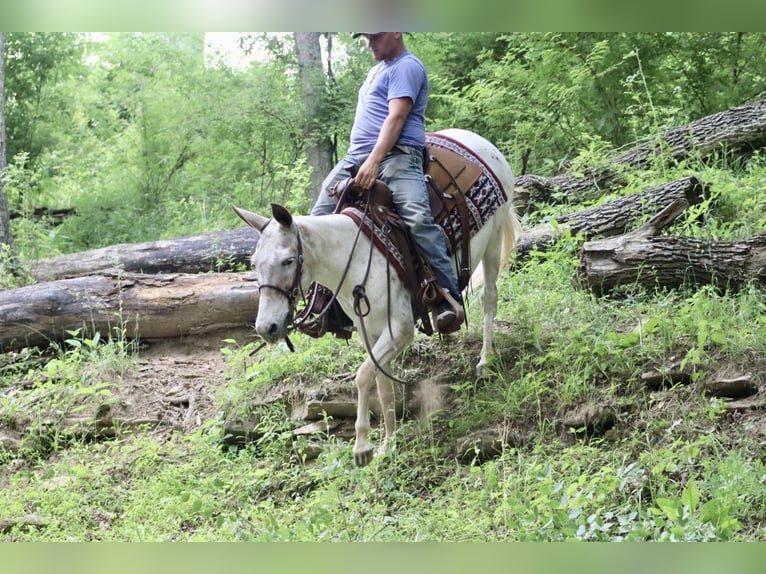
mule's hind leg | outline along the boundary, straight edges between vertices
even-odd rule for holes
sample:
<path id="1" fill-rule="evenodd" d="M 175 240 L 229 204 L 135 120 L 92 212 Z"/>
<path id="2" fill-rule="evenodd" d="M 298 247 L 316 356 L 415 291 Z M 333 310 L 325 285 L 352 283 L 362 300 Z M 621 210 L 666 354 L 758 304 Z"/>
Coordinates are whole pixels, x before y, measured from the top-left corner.
<path id="1" fill-rule="evenodd" d="M 498 240 L 497 244 L 491 243 L 482 259 L 482 268 L 484 276 L 482 296 L 483 324 L 483 339 L 480 359 L 476 367 L 476 376 L 481 378 L 487 375 L 486 366 L 494 351 L 494 320 L 496 315 L 498 299 L 497 281 L 499 272 L 501 255 Z"/>

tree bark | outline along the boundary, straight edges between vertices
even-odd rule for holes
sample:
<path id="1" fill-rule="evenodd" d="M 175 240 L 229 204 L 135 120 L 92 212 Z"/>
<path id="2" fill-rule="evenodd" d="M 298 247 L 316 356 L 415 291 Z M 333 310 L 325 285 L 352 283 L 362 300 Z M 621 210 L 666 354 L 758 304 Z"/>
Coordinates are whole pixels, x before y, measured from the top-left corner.
<path id="1" fill-rule="evenodd" d="M 708 194 L 708 187 L 695 177 L 687 177 L 651 188 L 639 193 L 627 196 L 606 204 L 571 214 L 555 217 L 555 224 L 548 224 L 540 226 L 522 234 L 517 242 L 517 256 L 523 258 L 533 249 L 543 250 L 557 239 L 563 233 L 568 231 L 574 234 L 582 234 L 587 240 L 597 236 L 607 237 L 623 234 L 634 225 L 636 221 L 649 213 L 655 213 L 678 200 L 683 200 L 687 206 L 700 203 Z"/>
<path id="2" fill-rule="evenodd" d="M 753 280 L 766 285 L 766 232 L 742 241 L 728 242 L 712 242 L 680 237 L 654 236 L 667 225 L 687 206 L 683 200 L 677 200 L 636 231 L 620 236 L 588 242 L 582 245 L 578 275 L 582 284 L 598 294 L 607 294 L 619 286 L 630 285 L 649 287 L 660 285 L 671 289 L 684 285 L 712 285 L 721 290 L 736 289 Z"/>
<path id="3" fill-rule="evenodd" d="M 49 281 L 80 276 L 118 269 L 128 272 L 145 273 L 192 273 L 214 271 L 218 272 L 249 268 L 250 260 L 259 236 L 252 228 L 244 227 L 232 230 L 213 232 L 208 234 L 142 243 L 118 245 L 26 263 L 30 274 L 39 281 Z"/>
<path id="4" fill-rule="evenodd" d="M 0 31 L 0 267 L 2 267 L 2 259 L 4 250 L 3 245 L 7 246 L 8 251 L 13 254 L 14 249 L 13 240 L 10 227 L 10 218 L 8 201 L 4 183 L 5 182 L 6 160 L 5 107 L 4 103 L 5 63 L 4 55 L 5 33 Z"/>
<path id="5" fill-rule="evenodd" d="M 626 183 L 623 174 L 628 169 L 646 168 L 654 161 L 677 161 L 693 155 L 703 158 L 718 150 L 730 148 L 758 148 L 766 144 L 766 99 L 764 99 L 701 118 L 688 125 L 670 129 L 662 133 L 657 137 L 651 138 L 629 150 L 615 155 L 609 159 L 605 167 L 585 169 L 583 175 L 565 174 L 549 177 L 534 175 L 522 175 L 515 179 L 516 207 L 522 214 L 532 202 L 556 203 L 557 197 L 592 199 L 611 189 L 622 187 Z"/>
<path id="6" fill-rule="evenodd" d="M 332 158 L 333 148 L 332 141 L 324 129 L 327 97 L 326 84 L 327 77 L 322 66 L 319 37 L 322 35 L 318 32 L 294 32 L 295 50 L 298 63 L 302 102 L 305 110 L 305 124 L 304 133 L 307 149 L 307 161 L 311 169 L 309 197 L 315 201 L 320 191 L 322 182 L 332 168 Z"/>
<path id="7" fill-rule="evenodd" d="M 117 335 L 150 339 L 209 333 L 250 325 L 254 322 L 258 304 L 258 285 L 250 273 L 173 274 L 148 275 L 128 273 L 95 275 L 42 283 L 0 292 L 0 353 L 28 346 L 41 346 L 72 336 L 66 332 L 82 328 L 82 335 L 91 336 L 98 331 L 104 338 Z"/>

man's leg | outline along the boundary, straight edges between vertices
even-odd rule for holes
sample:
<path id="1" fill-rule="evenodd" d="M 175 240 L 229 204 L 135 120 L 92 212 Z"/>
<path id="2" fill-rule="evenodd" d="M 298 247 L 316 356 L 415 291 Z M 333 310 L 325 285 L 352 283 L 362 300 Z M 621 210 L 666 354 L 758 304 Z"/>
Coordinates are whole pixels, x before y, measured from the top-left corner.
<path id="1" fill-rule="evenodd" d="M 394 203 L 400 216 L 405 222 L 418 246 L 422 249 L 432 268 L 440 285 L 448 290 L 451 296 L 458 305 L 462 306 L 462 297 L 458 287 L 458 280 L 448 253 L 442 230 L 434 221 L 431 213 L 430 204 L 422 170 L 422 158 L 420 152 L 414 149 L 407 153 L 396 151 L 388 156 L 382 164 L 381 177 L 392 190 Z M 437 309 L 437 329 L 447 328 L 458 316 L 450 304 Z"/>
<path id="2" fill-rule="evenodd" d="M 348 156 L 335 165 L 323 182 L 316 202 L 311 210 L 310 215 L 317 216 L 326 215 L 334 212 L 336 207 L 336 201 L 328 194 L 337 183 L 351 177 L 361 163 L 358 157 Z M 332 307 L 324 315 L 324 326 L 337 337 L 345 339 L 349 338 L 353 325 L 352 321 L 341 307 L 337 300 L 333 300 Z M 314 314 L 320 314 L 332 295 L 332 288 L 318 284 L 312 285 L 314 296 L 312 302 L 317 301 L 310 311 Z"/>

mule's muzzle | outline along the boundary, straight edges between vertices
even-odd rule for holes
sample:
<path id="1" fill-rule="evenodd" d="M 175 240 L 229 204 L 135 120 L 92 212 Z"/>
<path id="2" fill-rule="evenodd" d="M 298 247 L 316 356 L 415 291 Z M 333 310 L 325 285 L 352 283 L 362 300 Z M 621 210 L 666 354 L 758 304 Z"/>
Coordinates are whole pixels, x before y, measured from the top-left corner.
<path id="1" fill-rule="evenodd" d="M 256 326 L 255 326 L 257 334 L 265 341 L 270 344 L 275 344 L 284 338 L 287 334 L 287 329 L 286 322 L 276 323 L 278 322 L 256 322 Z"/>

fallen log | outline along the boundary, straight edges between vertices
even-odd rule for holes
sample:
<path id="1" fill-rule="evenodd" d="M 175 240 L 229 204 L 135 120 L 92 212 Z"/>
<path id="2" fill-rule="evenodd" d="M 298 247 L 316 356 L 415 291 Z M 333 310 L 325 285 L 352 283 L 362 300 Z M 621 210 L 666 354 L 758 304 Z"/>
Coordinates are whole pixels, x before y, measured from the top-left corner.
<path id="1" fill-rule="evenodd" d="M 207 234 L 141 243 L 121 244 L 78 253 L 74 253 L 27 263 L 28 272 L 39 281 L 49 281 L 100 273 L 109 270 L 120 269 L 127 272 L 144 273 L 202 273 L 211 271 L 220 272 L 249 268 L 250 259 L 258 239 L 258 233 L 246 226 L 232 230 L 212 232 Z"/>
<path id="2" fill-rule="evenodd" d="M 258 233 L 247 227 L 233 230 L 167 240 L 130 244 L 123 244 L 41 260 L 28 264 L 29 270 L 38 281 L 48 281 L 121 270 L 138 273 L 192 273 L 213 271 L 220 272 L 248 268 L 251 256 L 258 239 Z M 554 224 L 544 225 L 524 233 L 517 242 L 517 251 L 522 257 L 534 248 L 543 249 L 554 242 L 558 236 L 568 230 L 583 234 L 585 238 L 616 235 L 623 233 L 648 211 L 655 212 L 680 197 L 686 197 L 690 205 L 698 203 L 708 195 L 708 187 L 694 177 L 688 177 L 651 188 L 604 205 L 556 217 Z"/>
<path id="3" fill-rule="evenodd" d="M 103 338 L 116 335 L 147 339 L 195 335 L 242 327 L 254 323 L 258 303 L 258 285 L 249 272 L 234 273 L 184 274 L 162 274 L 148 275 L 129 273 L 102 274 L 41 283 L 0 292 L 0 353 L 28 346 L 43 346 L 72 336 L 67 332 L 81 329 L 82 336 L 91 336 L 98 331 Z"/>
<path id="4" fill-rule="evenodd" d="M 29 215 L 16 210 L 11 210 L 9 216 L 11 220 L 19 218 L 26 218 L 32 221 L 39 221 L 46 219 L 50 221 L 53 226 L 60 225 L 69 217 L 77 214 L 77 207 L 64 208 L 35 207 Z"/>
<path id="5" fill-rule="evenodd" d="M 632 285 L 647 287 L 661 286 L 671 288 L 687 285 L 712 285 L 719 289 L 737 289 L 754 280 L 766 285 L 766 232 L 745 240 L 730 242 L 716 242 L 672 236 L 655 236 L 659 231 L 668 225 L 686 206 L 684 200 L 678 200 L 638 229 L 625 235 L 587 242 L 581 247 L 578 275 L 581 284 L 599 294 L 609 293 L 619 286 Z"/>
<path id="6" fill-rule="evenodd" d="M 675 162 L 692 155 L 704 158 L 718 150 L 729 148 L 747 148 L 756 149 L 766 144 L 766 99 L 764 99 L 704 117 L 689 124 L 664 131 L 657 137 L 650 138 L 630 149 L 611 157 L 604 167 L 587 168 L 577 175 L 570 173 L 549 177 L 529 174 L 516 177 L 515 182 L 516 205 L 522 214 L 533 202 L 555 203 L 559 197 L 586 200 L 600 196 L 606 191 L 622 187 L 625 183 L 624 173 L 629 169 L 639 169 L 649 167 L 653 161 L 661 160 Z"/>
<path id="7" fill-rule="evenodd" d="M 522 234 L 517 242 L 516 248 L 519 257 L 523 258 L 533 249 L 543 250 L 556 241 L 563 233 L 582 234 L 586 240 L 597 236 L 608 237 L 623 234 L 639 219 L 644 217 L 647 213 L 655 213 L 680 200 L 685 203 L 678 204 L 687 206 L 698 204 L 709 195 L 709 187 L 701 182 L 695 177 L 687 177 L 651 188 L 642 192 L 623 197 L 607 204 L 554 218 L 554 223 L 542 225 Z"/>

